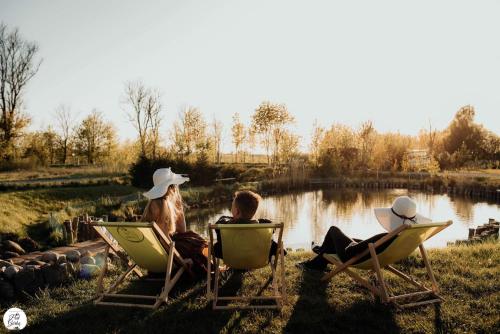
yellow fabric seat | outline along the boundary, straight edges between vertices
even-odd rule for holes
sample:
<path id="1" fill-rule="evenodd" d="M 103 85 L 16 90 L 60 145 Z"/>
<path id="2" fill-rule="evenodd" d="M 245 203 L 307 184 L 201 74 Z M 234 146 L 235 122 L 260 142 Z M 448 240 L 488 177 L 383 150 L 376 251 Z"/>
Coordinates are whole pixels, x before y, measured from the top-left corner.
<path id="1" fill-rule="evenodd" d="M 264 267 L 268 264 L 268 259 L 271 246 L 274 227 L 268 227 L 262 228 L 262 224 L 224 224 L 219 227 L 222 241 L 222 249 L 224 256 L 224 263 L 230 267 L 236 269 L 256 269 Z"/>
<path id="2" fill-rule="evenodd" d="M 283 223 L 261 223 L 257 224 L 213 224 L 209 225 L 209 234 L 210 238 L 209 251 L 209 257 L 212 258 L 215 265 L 215 275 L 213 292 L 211 286 L 211 264 L 209 260 L 209 270 L 207 276 L 207 298 L 213 301 L 213 309 L 221 309 L 234 308 L 230 306 L 219 306 L 217 301 L 222 300 L 232 301 L 270 299 L 275 301 L 276 305 L 239 306 L 239 308 L 280 308 L 285 297 L 284 255 L 284 251 L 282 239 L 283 229 Z M 241 297 L 233 296 L 223 297 L 219 297 L 219 288 L 220 270 L 219 266 L 220 260 L 214 256 L 213 251 L 214 242 L 213 233 L 216 229 L 220 231 L 224 264 L 234 269 L 246 270 L 250 270 L 262 268 L 270 264 L 271 270 L 272 286 L 274 290 L 274 295 L 270 297 L 253 296 Z M 273 261 L 269 264 L 269 258 L 274 230 L 278 231 L 278 248 Z M 278 260 L 280 265 L 280 274 L 281 281 L 279 287 L 277 278 Z"/>

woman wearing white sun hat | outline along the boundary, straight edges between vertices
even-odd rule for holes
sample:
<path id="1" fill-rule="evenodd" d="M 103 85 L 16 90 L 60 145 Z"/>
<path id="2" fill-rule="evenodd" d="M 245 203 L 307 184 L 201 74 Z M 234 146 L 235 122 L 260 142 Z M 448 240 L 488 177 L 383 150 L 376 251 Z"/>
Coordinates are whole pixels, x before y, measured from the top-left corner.
<path id="1" fill-rule="evenodd" d="M 147 222 L 156 222 L 162 231 L 170 236 L 175 243 L 175 247 L 182 257 L 187 258 L 191 258 L 193 261 L 192 271 L 201 277 L 206 274 L 207 264 L 207 258 L 204 251 L 208 246 L 207 241 L 195 232 L 191 231 L 187 232 L 182 198 L 178 186 L 188 181 L 188 177 L 172 172 L 170 168 L 162 168 L 156 170 L 153 175 L 153 182 L 154 186 L 147 192 L 143 194 L 149 200 L 146 206 L 141 220 Z"/>
<path id="2" fill-rule="evenodd" d="M 326 270 L 328 262 L 324 259 L 323 254 L 326 253 L 330 254 L 335 253 L 344 262 L 366 250 L 369 243 L 373 243 L 388 233 L 381 233 L 364 240 L 353 239 L 344 234 L 338 227 L 332 226 L 327 233 L 321 246 L 314 247 L 313 250 L 318 255 L 312 259 L 301 263 L 301 266 L 308 269 L 321 270 Z M 375 216 L 379 224 L 386 230 L 390 232 L 404 223 L 416 224 L 419 223 L 430 223 L 431 220 L 417 213 L 416 204 L 412 199 L 407 196 L 401 196 L 396 198 L 390 208 L 374 208 Z M 394 238 L 387 241 L 377 248 L 377 253 L 383 251 L 394 239 Z M 365 261 L 368 256 L 359 260 L 358 262 Z"/>

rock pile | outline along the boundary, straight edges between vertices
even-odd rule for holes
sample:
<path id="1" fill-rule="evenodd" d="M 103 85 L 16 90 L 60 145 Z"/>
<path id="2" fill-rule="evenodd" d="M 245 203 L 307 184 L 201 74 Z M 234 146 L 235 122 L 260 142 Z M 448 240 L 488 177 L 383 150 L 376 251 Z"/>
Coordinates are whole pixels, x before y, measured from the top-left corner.
<path id="1" fill-rule="evenodd" d="M 108 261 L 108 266 L 111 266 L 110 258 L 105 259 L 104 253 L 92 254 L 88 252 L 81 253 L 77 250 L 71 250 L 63 254 L 52 251 L 44 252 L 39 259 L 26 261 L 20 265 L 16 265 L 10 260 L 0 260 L 0 299 L 4 299 L 11 300 L 24 292 L 32 294 L 42 288 L 58 286 L 73 279 L 80 278 L 89 279 L 94 275 L 98 274 L 104 263 L 104 261 Z M 9 247 L 14 245 L 7 243 Z"/>
<path id="2" fill-rule="evenodd" d="M 14 234 L 10 234 L 6 235 L 3 235 L 0 241 L 0 258 L 4 259 L 8 259 L 20 256 L 30 252 L 37 251 L 39 248 L 38 244 L 35 241 L 28 237 L 23 238 L 19 238 Z"/>

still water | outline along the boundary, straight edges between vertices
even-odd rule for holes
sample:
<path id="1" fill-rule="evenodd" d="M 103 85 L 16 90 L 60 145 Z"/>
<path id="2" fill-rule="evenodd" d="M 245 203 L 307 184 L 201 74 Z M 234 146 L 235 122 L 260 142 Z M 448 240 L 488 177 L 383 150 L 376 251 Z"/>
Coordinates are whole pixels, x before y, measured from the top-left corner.
<path id="1" fill-rule="evenodd" d="M 468 238 L 468 227 L 475 227 L 488 222 L 488 218 L 500 219 L 500 208 L 498 204 L 475 201 L 471 199 L 458 197 L 451 197 L 445 194 L 430 194 L 402 189 L 398 189 L 375 191 L 363 191 L 331 189 L 301 192 L 289 194 L 268 196 L 263 198 L 256 216 L 260 218 L 268 218 L 276 222 L 285 222 L 284 241 L 286 247 L 310 249 L 311 242 L 321 243 L 326 232 L 332 224 L 337 226 L 351 237 L 363 239 L 385 231 L 377 222 L 373 212 L 373 208 L 380 207 L 390 207 L 393 201 L 397 196 L 406 195 L 414 199 L 417 204 L 417 212 L 436 221 L 443 221 L 452 220 L 453 224 L 426 242 L 427 247 L 444 247 L 450 241 Z M 220 215 L 230 215 L 230 204 L 206 210 L 190 210 L 187 215 L 188 228 L 202 235 L 207 237 L 207 225 L 216 221 Z"/>

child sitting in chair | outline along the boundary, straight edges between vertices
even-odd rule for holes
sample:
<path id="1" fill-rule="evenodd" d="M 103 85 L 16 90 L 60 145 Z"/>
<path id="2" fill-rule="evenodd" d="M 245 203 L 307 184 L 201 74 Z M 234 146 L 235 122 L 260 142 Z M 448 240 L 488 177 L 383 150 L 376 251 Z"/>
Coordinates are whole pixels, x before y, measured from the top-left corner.
<path id="1" fill-rule="evenodd" d="M 258 194 L 251 191 L 246 190 L 236 192 L 231 209 L 232 217 L 226 216 L 221 216 L 215 224 L 248 224 L 267 223 L 271 223 L 271 221 L 267 219 L 259 219 L 257 220 L 253 219 L 259 205 L 261 198 Z M 214 255 L 218 258 L 223 258 L 222 249 L 222 242 L 219 229 L 215 229 L 218 241 L 214 244 Z M 278 245 L 273 239 L 270 250 L 269 259 L 277 253 Z"/>

